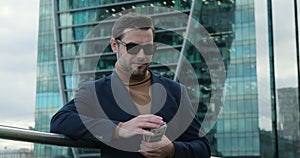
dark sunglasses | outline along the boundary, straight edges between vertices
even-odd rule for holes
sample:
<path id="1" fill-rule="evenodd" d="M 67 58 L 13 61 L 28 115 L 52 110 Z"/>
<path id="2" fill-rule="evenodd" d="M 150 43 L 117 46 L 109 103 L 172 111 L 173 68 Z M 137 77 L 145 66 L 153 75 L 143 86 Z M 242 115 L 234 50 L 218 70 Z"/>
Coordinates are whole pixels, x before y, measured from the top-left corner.
<path id="1" fill-rule="evenodd" d="M 152 44 L 144 44 L 142 45 L 130 42 L 131 43 L 126 43 L 118 39 L 116 39 L 116 41 L 117 43 L 122 45 L 126 47 L 128 53 L 132 55 L 134 55 L 138 54 L 141 49 L 143 49 L 145 55 L 153 55 L 157 47 L 156 45 Z"/>

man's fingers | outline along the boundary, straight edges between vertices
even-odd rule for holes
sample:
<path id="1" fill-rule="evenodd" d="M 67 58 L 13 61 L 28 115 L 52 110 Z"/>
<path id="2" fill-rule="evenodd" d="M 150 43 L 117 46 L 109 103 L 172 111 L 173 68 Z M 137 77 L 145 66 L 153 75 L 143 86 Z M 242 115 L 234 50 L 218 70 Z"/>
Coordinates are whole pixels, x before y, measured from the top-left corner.
<path id="1" fill-rule="evenodd" d="M 137 134 L 150 136 L 154 136 L 155 135 L 151 132 L 144 129 L 146 129 L 159 128 L 164 122 L 162 117 L 156 115 L 150 114 L 146 114 L 144 115 L 140 115 L 126 122 L 122 123 L 121 127 L 120 125 L 119 136 L 122 137 L 127 138 L 133 136 Z"/>
<path id="2" fill-rule="evenodd" d="M 151 132 L 143 129 L 142 128 L 138 128 L 136 132 L 137 134 L 150 136 L 154 136 L 154 133 Z"/>
<path id="3" fill-rule="evenodd" d="M 148 122 L 153 123 L 162 124 L 164 122 L 162 117 L 155 115 L 151 114 L 148 114 L 144 115 L 140 115 L 137 117 L 138 121 L 144 122 Z"/>
<path id="4" fill-rule="evenodd" d="M 160 124 L 147 122 L 139 122 L 138 125 L 139 128 L 159 128 L 160 126 Z"/>

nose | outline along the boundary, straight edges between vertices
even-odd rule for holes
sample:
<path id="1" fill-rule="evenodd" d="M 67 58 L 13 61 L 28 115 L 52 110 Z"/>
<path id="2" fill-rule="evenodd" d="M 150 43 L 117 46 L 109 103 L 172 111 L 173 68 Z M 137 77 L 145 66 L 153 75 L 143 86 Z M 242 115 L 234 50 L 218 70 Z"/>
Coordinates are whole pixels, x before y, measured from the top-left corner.
<path id="1" fill-rule="evenodd" d="M 141 59 L 144 58 L 145 58 L 145 54 L 143 49 L 140 49 L 140 50 L 136 56 L 136 57 Z"/>

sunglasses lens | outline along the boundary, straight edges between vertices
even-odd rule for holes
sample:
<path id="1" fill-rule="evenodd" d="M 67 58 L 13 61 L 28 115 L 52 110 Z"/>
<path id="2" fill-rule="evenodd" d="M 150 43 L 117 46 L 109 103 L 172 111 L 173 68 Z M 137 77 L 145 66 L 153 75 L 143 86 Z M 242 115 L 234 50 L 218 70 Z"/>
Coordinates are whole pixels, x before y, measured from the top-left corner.
<path id="1" fill-rule="evenodd" d="M 137 44 L 128 43 L 130 44 L 126 44 L 127 50 L 127 52 L 130 54 L 134 54 L 132 55 L 138 54 L 139 50 L 140 51 L 141 48 L 142 47 Z"/>
<path id="2" fill-rule="evenodd" d="M 139 53 L 141 49 L 143 49 L 145 54 L 148 55 L 153 55 L 156 49 L 156 46 L 152 44 L 138 45 L 140 44 L 132 43 L 128 43 L 127 45 L 126 43 L 127 52 L 130 54 L 135 55 Z"/>
<path id="3" fill-rule="evenodd" d="M 151 44 L 145 44 L 147 45 L 143 45 L 143 49 L 145 54 L 148 55 L 153 55 L 156 49 L 156 46 Z"/>

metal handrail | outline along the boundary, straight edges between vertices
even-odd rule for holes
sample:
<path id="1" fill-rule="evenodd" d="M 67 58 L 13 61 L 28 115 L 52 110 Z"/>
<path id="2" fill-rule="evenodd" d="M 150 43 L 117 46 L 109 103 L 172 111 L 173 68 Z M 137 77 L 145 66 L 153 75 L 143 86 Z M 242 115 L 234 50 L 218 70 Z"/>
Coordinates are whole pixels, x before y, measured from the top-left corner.
<path id="1" fill-rule="evenodd" d="M 77 147 L 88 148 L 99 149 L 99 143 L 95 142 L 89 142 L 77 140 L 74 140 L 64 135 L 60 134 L 50 133 L 37 131 L 26 129 L 15 127 L 0 125 L 0 139 L 6 139 L 11 140 L 28 142 L 44 144 L 55 145 L 60 146 Z M 85 156 L 99 156 L 95 154 L 90 154 L 90 155 L 86 154 Z M 213 156 L 210 158 L 218 158 Z M 75 157 L 79 157 L 78 155 Z"/>
<path id="2" fill-rule="evenodd" d="M 18 141 L 22 141 L 36 143 L 53 145 L 62 146 L 74 147 L 93 148 L 95 149 L 99 148 L 99 143 L 95 142 L 90 142 L 79 140 L 75 140 L 61 134 L 50 133 L 37 131 L 26 129 L 1 125 L 0 126 L 0 138 L 3 139 L 13 140 Z"/>

